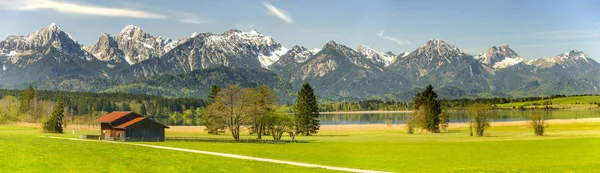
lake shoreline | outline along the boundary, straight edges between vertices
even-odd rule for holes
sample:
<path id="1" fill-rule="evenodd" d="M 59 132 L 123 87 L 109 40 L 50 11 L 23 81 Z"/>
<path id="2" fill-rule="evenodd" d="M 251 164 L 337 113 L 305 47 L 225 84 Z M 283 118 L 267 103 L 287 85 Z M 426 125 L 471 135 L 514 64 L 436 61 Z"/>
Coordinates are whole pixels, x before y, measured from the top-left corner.
<path id="1" fill-rule="evenodd" d="M 345 111 L 327 112 L 319 112 L 319 114 L 389 114 L 406 113 L 411 113 L 414 111 L 412 110 L 391 111 L 380 111 L 376 110 L 374 111 Z"/>
<path id="2" fill-rule="evenodd" d="M 320 130 L 354 130 L 358 129 L 367 130 L 380 130 L 401 128 L 405 128 L 407 126 L 404 124 L 393 124 L 389 125 L 385 124 L 334 124 L 336 125 L 330 124 L 332 125 L 321 125 Z M 580 118 L 576 119 L 553 119 L 545 120 L 549 125 L 556 124 L 564 124 L 585 123 L 596 122 L 600 123 L 600 118 Z M 490 122 L 490 127 L 499 126 L 510 126 L 525 125 L 529 125 L 530 121 L 504 121 Z M 468 127 L 468 123 L 449 123 L 449 128 Z"/>

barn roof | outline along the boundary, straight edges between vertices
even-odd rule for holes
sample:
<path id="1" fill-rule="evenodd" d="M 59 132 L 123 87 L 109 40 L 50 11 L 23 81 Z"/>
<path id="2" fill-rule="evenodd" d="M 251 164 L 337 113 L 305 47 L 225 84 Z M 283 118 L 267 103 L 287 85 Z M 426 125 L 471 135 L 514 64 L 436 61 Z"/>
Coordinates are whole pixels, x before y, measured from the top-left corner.
<path id="1" fill-rule="evenodd" d="M 106 123 L 110 123 L 120 118 L 130 114 L 132 113 L 136 114 L 134 112 L 130 111 L 117 111 L 110 113 L 95 120 L 95 122 Z"/>
<path id="2" fill-rule="evenodd" d="M 114 128 L 118 128 L 123 129 L 127 127 L 136 123 L 145 119 L 145 117 L 138 117 L 134 119 L 120 125 Z"/>
<path id="3" fill-rule="evenodd" d="M 165 125 L 152 120 L 134 112 L 128 111 L 116 111 L 106 115 L 95 120 L 95 122 L 104 123 L 119 123 L 117 124 L 109 124 L 112 126 L 117 129 L 125 129 L 125 128 L 134 124 L 145 120 L 146 121 L 156 124 L 165 128 L 169 128 L 169 127 Z M 125 119 L 119 120 L 120 119 L 124 117 L 126 117 Z M 130 115 L 134 116 L 133 117 L 129 116 Z"/>
<path id="4" fill-rule="evenodd" d="M 116 129 L 124 129 L 136 123 L 140 122 L 144 120 L 154 123 L 161 126 L 165 128 L 170 128 L 167 126 L 157 122 L 150 119 L 146 119 L 146 117 L 138 117 L 134 119 L 117 126 Z"/>

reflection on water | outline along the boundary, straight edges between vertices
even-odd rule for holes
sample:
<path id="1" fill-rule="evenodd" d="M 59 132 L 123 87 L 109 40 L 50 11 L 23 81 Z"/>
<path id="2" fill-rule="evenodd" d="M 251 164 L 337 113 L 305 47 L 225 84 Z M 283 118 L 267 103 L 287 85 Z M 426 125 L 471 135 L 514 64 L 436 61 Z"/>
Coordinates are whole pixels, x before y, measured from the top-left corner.
<path id="1" fill-rule="evenodd" d="M 390 120 L 392 124 L 404 124 L 410 113 L 396 113 L 392 114 L 334 114 L 320 115 L 319 118 L 322 125 L 349 124 L 385 124 L 386 120 Z M 552 110 L 554 111 L 549 111 L 550 119 L 572 119 L 581 118 L 600 117 L 600 110 Z M 527 117 L 533 113 L 533 111 L 497 111 L 491 119 L 492 122 L 517 121 L 527 120 Z M 457 123 L 466 122 L 468 119 L 467 114 L 463 111 L 449 111 L 450 123 Z"/>
<path id="2" fill-rule="evenodd" d="M 411 113 L 386 113 L 384 114 L 321 114 L 319 117 L 321 124 L 325 125 L 346 124 L 385 124 L 387 119 L 393 124 L 404 124 L 410 114 Z M 555 110 L 553 111 L 549 111 L 550 115 L 550 119 L 566 119 L 581 118 L 600 117 L 600 110 L 588 110 L 590 111 L 582 110 Z M 533 113 L 533 111 L 497 111 L 490 121 L 500 122 L 505 121 L 516 121 L 527 120 L 527 117 Z M 150 118 L 164 124 L 171 125 L 181 125 L 188 126 L 203 125 L 202 119 L 196 119 L 192 117 L 183 118 L 178 120 L 174 120 L 167 118 Z M 449 111 L 450 123 L 457 123 L 466 122 L 468 119 L 466 113 L 463 111 Z"/>

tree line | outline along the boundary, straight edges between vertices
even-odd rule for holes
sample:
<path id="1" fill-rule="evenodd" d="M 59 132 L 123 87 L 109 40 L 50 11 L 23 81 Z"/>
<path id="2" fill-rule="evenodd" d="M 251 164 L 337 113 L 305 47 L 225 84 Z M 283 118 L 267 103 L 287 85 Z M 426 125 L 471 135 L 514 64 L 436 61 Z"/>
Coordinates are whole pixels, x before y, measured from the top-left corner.
<path id="1" fill-rule="evenodd" d="M 446 112 L 441 106 L 442 102 L 437 99 L 437 94 L 431 85 L 427 85 L 422 91 L 416 93 L 412 103 L 413 105 L 414 113 L 410 115 L 406 123 L 407 133 L 414 134 L 416 128 L 433 133 L 439 133 L 445 131 L 449 124 L 449 118 Z M 469 118 L 468 126 L 469 125 L 470 136 L 484 136 L 486 129 L 490 127 L 490 120 L 495 114 L 495 112 L 492 104 L 488 102 L 475 102 L 466 106 L 466 111 Z M 535 110 L 534 113 L 529 116 L 529 126 L 534 129 L 534 134 L 540 136 L 544 135 L 547 124 L 546 120 L 549 116 L 548 110 Z M 496 99 L 490 99 L 486 101 L 493 101 Z M 546 102 L 545 104 L 550 104 Z"/>
<path id="2" fill-rule="evenodd" d="M 206 101 L 202 99 L 182 98 L 166 98 L 155 96 L 138 94 L 118 93 L 102 93 L 68 92 L 38 90 L 36 87 L 30 85 L 24 90 L 0 90 L 0 123 L 5 122 L 15 122 L 19 121 L 37 123 L 49 116 L 60 97 L 63 99 L 62 104 L 64 103 L 65 121 L 82 124 L 91 123 L 94 119 L 111 112 L 116 111 L 134 111 L 155 119 L 167 119 L 172 117 L 173 113 L 180 112 L 206 107 Z"/>
<path id="3" fill-rule="evenodd" d="M 319 105 L 319 111 L 326 112 L 352 111 L 390 111 L 407 110 L 411 109 L 412 102 L 381 101 L 383 100 L 368 99 L 370 100 L 366 100 L 355 102 L 331 102 L 323 103 Z"/>
<path id="4" fill-rule="evenodd" d="M 409 102 L 393 101 L 386 101 L 374 99 L 370 99 L 354 102 L 325 102 L 319 105 L 319 111 L 326 112 L 351 111 L 376 111 L 374 110 L 385 111 L 412 110 L 415 109 L 414 100 Z M 441 107 L 447 110 L 466 110 L 468 106 L 477 103 L 488 104 L 492 105 L 509 103 L 524 102 L 546 100 L 557 98 L 570 97 L 566 95 L 551 95 L 546 97 L 535 97 L 513 98 L 481 98 L 471 99 L 467 98 L 457 99 L 438 99 Z M 571 95 L 574 96 L 594 96 L 592 95 Z M 293 112 L 291 107 L 285 111 Z M 540 105 L 544 105 L 547 103 L 540 103 Z"/>

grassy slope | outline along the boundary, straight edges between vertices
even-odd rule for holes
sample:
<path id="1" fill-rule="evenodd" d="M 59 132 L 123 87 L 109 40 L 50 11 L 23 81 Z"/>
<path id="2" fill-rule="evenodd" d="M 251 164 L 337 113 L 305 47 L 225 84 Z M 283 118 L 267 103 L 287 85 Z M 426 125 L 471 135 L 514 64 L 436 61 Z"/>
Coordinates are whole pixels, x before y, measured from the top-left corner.
<path id="1" fill-rule="evenodd" d="M 0 152 L 2 156 L 0 160 L 0 172 L 120 172 L 282 172 L 330 172 L 323 169 L 315 169 L 253 161 L 249 161 L 198 154 L 133 146 L 94 142 L 69 141 L 36 136 L 40 135 L 48 135 L 29 128 L 17 128 L 0 126 Z"/>
<path id="2" fill-rule="evenodd" d="M 579 109 L 598 108 L 598 106 L 596 105 L 589 105 L 594 102 L 599 103 L 600 103 L 600 96 L 574 96 L 570 97 L 567 97 L 551 99 L 552 103 L 551 107 L 560 108 Z M 520 102 L 502 104 L 498 104 L 497 106 L 503 108 L 509 108 L 522 106 L 529 107 L 533 106 L 536 104 L 540 106 L 543 105 L 544 101 L 548 101 L 546 100 L 542 100 L 538 101 Z M 580 103 L 578 104 L 575 103 Z"/>

